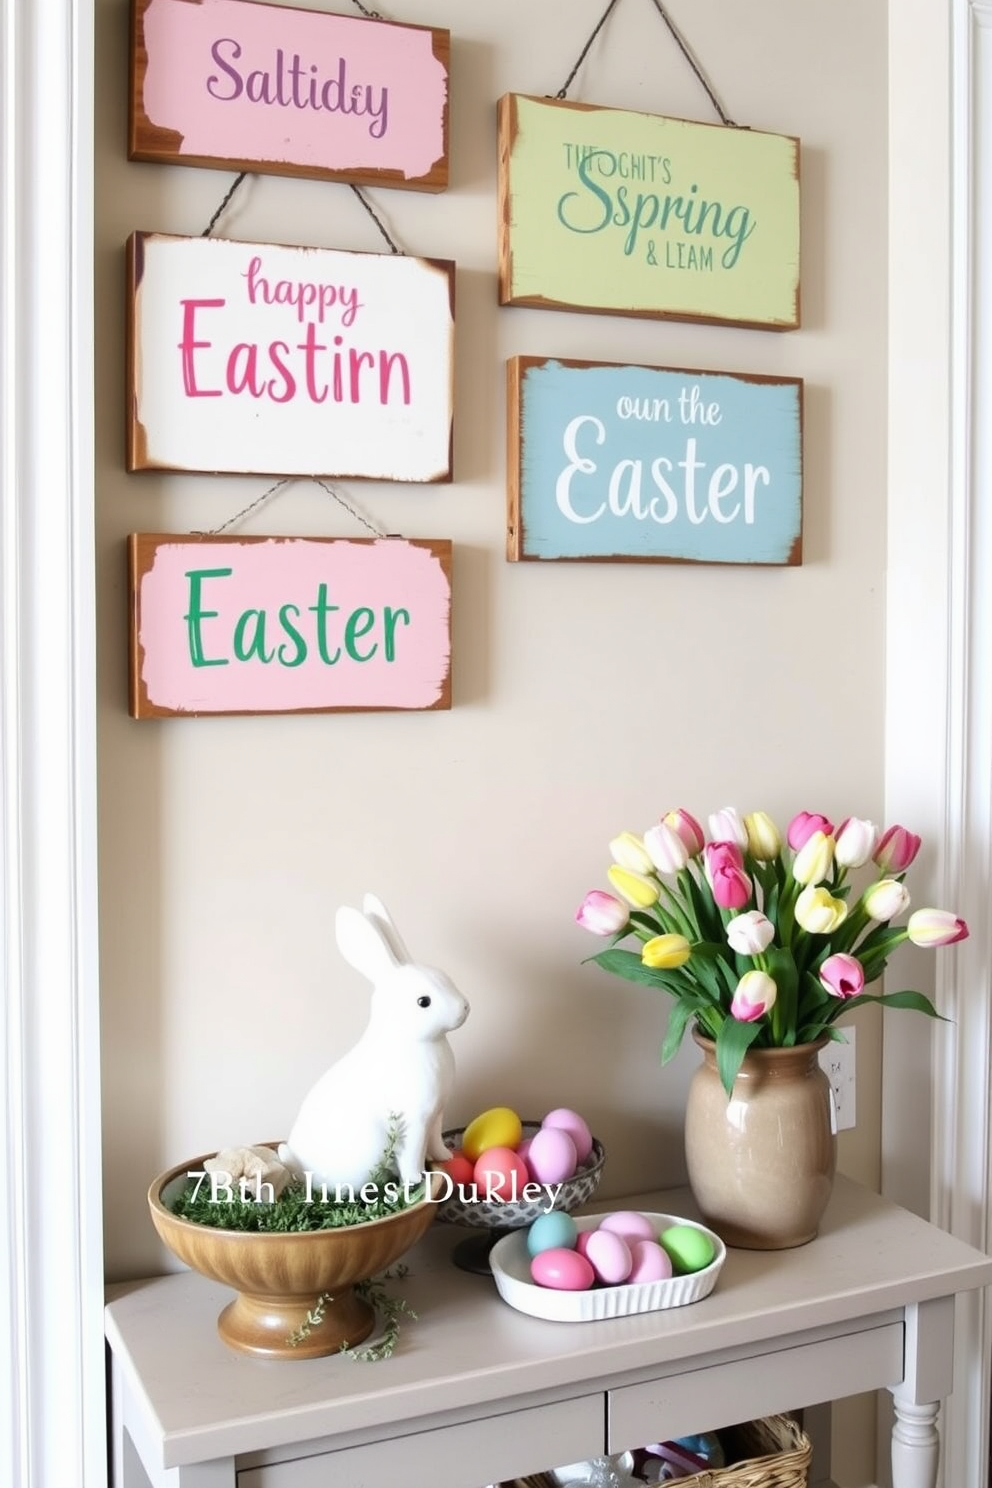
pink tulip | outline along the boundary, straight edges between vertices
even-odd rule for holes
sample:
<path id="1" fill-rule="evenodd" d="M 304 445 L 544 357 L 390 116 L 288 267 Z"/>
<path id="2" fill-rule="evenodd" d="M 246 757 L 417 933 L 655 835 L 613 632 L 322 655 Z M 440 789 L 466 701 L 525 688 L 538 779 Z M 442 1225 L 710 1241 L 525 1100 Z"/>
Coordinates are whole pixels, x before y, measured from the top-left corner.
<path id="1" fill-rule="evenodd" d="M 729 865 L 716 869 L 710 880 L 714 900 L 721 909 L 741 910 L 750 902 L 752 890 L 751 881 L 743 870 Z"/>
<path id="2" fill-rule="evenodd" d="M 787 831 L 788 846 L 795 852 L 800 850 L 812 834 L 818 831 L 827 836 L 833 836 L 833 825 L 828 819 L 818 813 L 800 812 L 790 821 Z"/>
<path id="3" fill-rule="evenodd" d="M 704 834 L 702 826 L 689 812 L 681 807 L 666 813 L 662 819 L 662 823 L 677 833 L 692 858 L 697 857 L 704 847 Z"/>
<path id="4" fill-rule="evenodd" d="M 730 867 L 743 869 L 743 853 L 734 841 L 715 841 L 706 845 L 704 849 L 704 867 L 707 877 L 711 882 L 711 875 L 715 870 Z"/>
<path id="5" fill-rule="evenodd" d="M 721 841 L 708 844 L 704 849 L 704 869 L 716 903 L 720 908 L 739 910 L 744 908 L 750 900 L 752 892 L 751 881 L 743 869 L 743 858 L 740 848 L 733 841 Z"/>
<path id="6" fill-rule="evenodd" d="M 924 908 L 915 912 L 910 916 L 907 926 L 908 936 L 913 944 L 923 947 L 938 947 L 955 943 L 968 937 L 969 931 L 966 922 L 951 912 L 933 908 Z"/>
<path id="7" fill-rule="evenodd" d="M 843 1000 L 859 995 L 864 988 L 864 970 L 859 961 L 853 956 L 843 953 L 835 953 L 823 962 L 818 973 L 820 982 L 830 995 Z"/>
<path id="8" fill-rule="evenodd" d="M 584 928 L 597 935 L 608 936 L 622 931 L 629 921 L 629 907 L 615 897 L 603 891 L 594 890 L 587 893 L 575 916 L 576 921 Z"/>
<path id="9" fill-rule="evenodd" d="M 921 845 L 921 838 L 898 824 L 889 828 L 883 833 L 873 854 L 873 861 L 886 873 L 902 873 L 910 866 L 916 857 Z"/>
<path id="10" fill-rule="evenodd" d="M 764 1015 L 774 1005 L 777 995 L 777 987 L 775 981 L 765 972 L 753 969 L 742 976 L 732 998 L 730 1010 L 731 1014 L 737 1021 L 748 1022 L 755 1021 Z"/>

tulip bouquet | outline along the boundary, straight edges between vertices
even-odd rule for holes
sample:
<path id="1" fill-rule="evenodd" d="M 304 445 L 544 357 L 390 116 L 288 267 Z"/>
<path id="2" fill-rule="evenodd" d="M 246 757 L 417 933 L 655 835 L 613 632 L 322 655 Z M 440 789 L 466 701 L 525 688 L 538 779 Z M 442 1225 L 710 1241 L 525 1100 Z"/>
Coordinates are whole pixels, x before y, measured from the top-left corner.
<path id="1" fill-rule="evenodd" d="M 728 1096 L 749 1047 L 785 1047 L 844 1035 L 833 1026 L 843 1013 L 869 1001 L 940 1016 L 926 995 L 908 990 L 870 996 L 864 989 L 882 976 L 890 953 L 903 942 L 937 948 L 966 938 L 968 925 L 950 912 L 927 907 L 914 911 L 903 926 L 893 924 L 911 905 L 904 875 L 919 851 L 920 838 L 899 825 L 882 832 L 870 821 L 849 817 L 836 828 L 822 815 L 802 811 L 789 823 L 784 844 L 772 819 L 762 811 L 743 816 L 730 807 L 709 817 L 709 842 L 696 818 L 683 809 L 670 811 L 640 837 L 624 831 L 609 844 L 614 862 L 606 874 L 614 892 L 589 891 L 575 915 L 580 926 L 611 940 L 611 946 L 588 958 L 613 974 L 664 990 L 674 999 L 660 1056 L 664 1065 L 676 1055 L 690 1021 L 715 1042 L 718 1070 Z M 874 868 L 874 880 L 855 898 L 849 873 Z M 631 936 L 641 943 L 638 951 L 620 947 Z"/>

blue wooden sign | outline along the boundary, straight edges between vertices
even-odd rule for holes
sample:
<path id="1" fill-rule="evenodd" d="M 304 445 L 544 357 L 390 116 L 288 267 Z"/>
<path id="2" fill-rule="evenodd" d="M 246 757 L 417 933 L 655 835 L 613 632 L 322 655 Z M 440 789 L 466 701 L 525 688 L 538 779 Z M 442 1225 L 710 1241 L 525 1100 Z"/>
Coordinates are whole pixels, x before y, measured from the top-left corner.
<path id="1" fill-rule="evenodd" d="M 626 560 L 737 564 L 794 565 L 801 563 L 802 505 L 802 379 L 517 356 L 508 362 L 508 482 L 507 557 L 511 560 Z"/>

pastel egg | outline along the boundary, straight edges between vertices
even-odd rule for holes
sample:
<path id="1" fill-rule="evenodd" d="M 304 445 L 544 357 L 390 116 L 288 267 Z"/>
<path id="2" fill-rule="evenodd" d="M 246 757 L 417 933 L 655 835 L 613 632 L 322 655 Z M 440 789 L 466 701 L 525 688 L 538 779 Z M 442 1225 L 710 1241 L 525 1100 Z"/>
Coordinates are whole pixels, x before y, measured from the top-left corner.
<path id="1" fill-rule="evenodd" d="M 515 1149 L 520 1157 L 526 1162 L 528 1153 L 532 1140 L 532 1136 L 526 1136 L 517 1144 Z"/>
<path id="2" fill-rule="evenodd" d="M 455 1150 L 451 1157 L 441 1162 L 440 1168 L 450 1176 L 455 1186 L 462 1186 L 470 1184 L 473 1180 L 474 1164 L 465 1156 L 464 1152 Z"/>
<path id="3" fill-rule="evenodd" d="M 581 1255 L 586 1255 L 591 1235 L 596 1232 L 593 1230 L 583 1230 L 578 1232 L 576 1240 L 575 1248 Z"/>
<path id="4" fill-rule="evenodd" d="M 673 1272 L 672 1259 L 657 1241 L 642 1239 L 634 1241 L 631 1247 L 631 1269 L 627 1279 L 629 1283 L 645 1283 L 671 1279 Z"/>
<path id="5" fill-rule="evenodd" d="M 618 1234 L 630 1244 L 637 1239 L 657 1240 L 657 1236 L 653 1223 L 642 1214 L 635 1211 L 622 1210 L 610 1213 L 604 1216 L 599 1225 L 599 1229 L 606 1229 Z"/>
<path id="6" fill-rule="evenodd" d="M 591 1263 L 597 1279 L 601 1282 L 610 1285 L 618 1284 L 628 1279 L 632 1262 L 631 1252 L 624 1240 L 617 1234 L 608 1230 L 598 1229 L 591 1232 L 585 1251 L 585 1258 Z"/>
<path id="7" fill-rule="evenodd" d="M 716 1253 L 715 1244 L 705 1232 L 689 1225 L 672 1225 L 665 1229 L 659 1237 L 660 1244 L 671 1258 L 674 1272 L 684 1274 L 700 1271 L 711 1263 Z"/>
<path id="8" fill-rule="evenodd" d="M 505 1147 L 488 1148 L 476 1161 L 473 1170 L 473 1181 L 477 1185 L 479 1199 L 485 1201 L 512 1202 L 520 1199 L 524 1188 L 530 1179 L 527 1167 L 512 1148 Z"/>
<path id="9" fill-rule="evenodd" d="M 528 1227 L 526 1241 L 528 1252 L 532 1257 L 548 1249 L 575 1249 L 578 1237 L 577 1226 L 571 1216 L 561 1211 L 552 1211 L 541 1215 Z"/>
<path id="10" fill-rule="evenodd" d="M 578 1165 L 584 1164 L 593 1149 L 593 1139 L 590 1129 L 580 1114 L 568 1108 L 556 1108 L 543 1117 L 542 1128 L 554 1127 L 565 1131 L 571 1136 L 576 1149 Z"/>
<path id="11" fill-rule="evenodd" d="M 589 1289 L 595 1282 L 595 1273 L 588 1259 L 572 1249 L 554 1248 L 540 1253 L 531 1259 L 530 1268 L 532 1280 L 543 1287 L 567 1291 L 580 1291 Z"/>
<path id="12" fill-rule="evenodd" d="M 466 1126 L 462 1138 L 462 1149 L 470 1160 L 474 1161 L 485 1151 L 493 1147 L 516 1148 L 522 1137 L 522 1123 L 518 1114 L 510 1108 L 496 1107 L 480 1113 Z"/>
<path id="13" fill-rule="evenodd" d="M 527 1165 L 534 1179 L 540 1184 L 553 1184 L 565 1181 L 574 1176 L 577 1166 L 577 1156 L 574 1142 L 568 1133 L 557 1128 L 542 1128 L 532 1137 L 527 1156 Z"/>

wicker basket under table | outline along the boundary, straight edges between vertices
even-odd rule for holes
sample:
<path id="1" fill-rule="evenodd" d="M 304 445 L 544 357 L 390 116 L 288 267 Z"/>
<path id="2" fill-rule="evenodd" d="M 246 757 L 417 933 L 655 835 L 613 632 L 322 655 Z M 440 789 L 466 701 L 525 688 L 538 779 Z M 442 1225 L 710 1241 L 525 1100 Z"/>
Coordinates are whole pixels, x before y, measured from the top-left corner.
<path id="1" fill-rule="evenodd" d="M 729 1460 L 728 1465 L 677 1480 L 672 1488 L 806 1488 L 812 1453 L 811 1443 L 807 1435 L 790 1416 L 775 1415 L 721 1430 L 719 1434 Z M 551 1478 L 544 1473 L 517 1480 L 506 1488 L 557 1488 Z"/>

